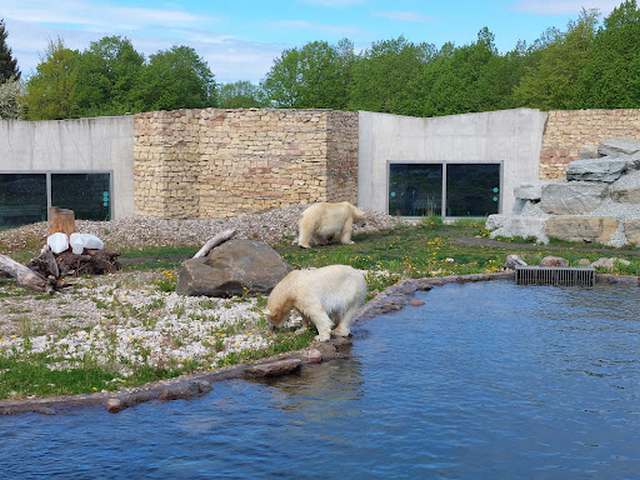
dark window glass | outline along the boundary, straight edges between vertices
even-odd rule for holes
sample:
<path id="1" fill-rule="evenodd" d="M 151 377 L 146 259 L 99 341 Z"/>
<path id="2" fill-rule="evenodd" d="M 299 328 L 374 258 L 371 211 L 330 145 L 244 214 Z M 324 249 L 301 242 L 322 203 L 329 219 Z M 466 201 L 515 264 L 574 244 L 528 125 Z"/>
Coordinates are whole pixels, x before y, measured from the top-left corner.
<path id="1" fill-rule="evenodd" d="M 110 219 L 111 202 L 110 181 L 110 174 L 51 174 L 52 206 L 74 210 L 76 219 L 95 220 L 102 221 Z"/>
<path id="2" fill-rule="evenodd" d="M 389 196 L 389 214 L 400 216 L 420 216 L 441 215 L 442 189 L 442 165 L 438 164 L 391 164 L 390 169 Z"/>
<path id="3" fill-rule="evenodd" d="M 47 200 L 46 175 L 42 174 L 0 174 L 0 228 L 12 227 L 47 220 Z"/>
<path id="4" fill-rule="evenodd" d="M 447 195 L 446 204 L 447 216 L 456 217 L 462 217 L 475 216 L 480 217 L 499 212 L 500 186 L 500 164 L 447 164 Z"/>

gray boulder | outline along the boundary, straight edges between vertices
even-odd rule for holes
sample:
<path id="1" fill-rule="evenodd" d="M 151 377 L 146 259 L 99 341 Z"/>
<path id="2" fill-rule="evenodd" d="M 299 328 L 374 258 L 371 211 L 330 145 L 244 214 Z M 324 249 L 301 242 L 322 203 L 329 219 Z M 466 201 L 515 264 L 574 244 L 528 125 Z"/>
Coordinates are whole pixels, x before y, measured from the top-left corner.
<path id="1" fill-rule="evenodd" d="M 557 267 L 564 268 L 569 266 L 569 261 L 562 257 L 554 256 L 546 256 L 541 260 L 540 265 L 542 267 Z"/>
<path id="2" fill-rule="evenodd" d="M 509 254 L 506 258 L 504 266 L 505 269 L 514 270 L 518 267 L 527 266 L 527 264 L 519 255 L 513 254 Z"/>
<path id="3" fill-rule="evenodd" d="M 621 225 L 617 218 L 576 215 L 560 215 L 549 217 L 545 225 L 545 231 L 549 238 L 553 238 L 567 241 L 592 243 L 593 242 L 614 246 L 621 246 L 618 234 Z"/>
<path id="4" fill-rule="evenodd" d="M 607 184 L 591 182 L 570 182 L 566 183 L 547 184 L 542 189 L 542 195 L 540 205 L 543 211 L 548 214 L 564 215 L 579 214 L 587 214 L 599 207 L 607 193 Z"/>
<path id="5" fill-rule="evenodd" d="M 621 177 L 621 178 L 611 185 L 610 190 L 610 196 L 616 201 L 622 203 L 629 203 L 640 204 L 640 169 L 629 173 Z"/>
<path id="6" fill-rule="evenodd" d="M 615 257 L 608 258 L 603 257 L 597 260 L 591 264 L 592 267 L 598 269 L 609 271 L 613 271 L 617 265 L 625 267 L 629 266 L 631 264 L 629 261 Z"/>
<path id="7" fill-rule="evenodd" d="M 540 200 L 542 191 L 542 184 L 522 184 L 514 189 L 514 196 L 518 199 L 535 201 L 536 200 Z"/>
<path id="8" fill-rule="evenodd" d="M 486 228 L 491 231 L 490 238 L 502 237 L 509 238 L 513 237 L 530 238 L 534 238 L 541 243 L 548 243 L 549 240 L 545 232 L 545 221 L 548 216 L 532 216 L 494 214 L 489 216 L 486 222 Z"/>
<path id="9" fill-rule="evenodd" d="M 281 279 L 289 272 L 289 268 L 277 252 L 264 242 L 248 240 L 231 240 L 212 250 L 207 257 L 188 260 L 184 262 L 178 274 L 177 293 L 182 295 L 197 296 L 228 297 L 241 294 L 246 291 L 250 293 L 269 293 Z"/>
<path id="10" fill-rule="evenodd" d="M 608 139 L 600 143 L 598 147 L 598 153 L 603 156 L 609 156 L 630 155 L 640 151 L 640 141 L 630 138 L 611 138 L 613 139 Z"/>
<path id="11" fill-rule="evenodd" d="M 567 169 L 567 180 L 572 181 L 578 181 L 599 182 L 612 183 L 619 179 L 628 168 L 628 160 L 621 158 L 617 158 L 606 157 L 599 159 L 576 160 L 570 163 Z"/>
<path id="12" fill-rule="evenodd" d="M 598 146 L 593 144 L 587 144 L 582 147 L 579 152 L 579 159 L 596 159 L 600 157 L 598 150 Z"/>

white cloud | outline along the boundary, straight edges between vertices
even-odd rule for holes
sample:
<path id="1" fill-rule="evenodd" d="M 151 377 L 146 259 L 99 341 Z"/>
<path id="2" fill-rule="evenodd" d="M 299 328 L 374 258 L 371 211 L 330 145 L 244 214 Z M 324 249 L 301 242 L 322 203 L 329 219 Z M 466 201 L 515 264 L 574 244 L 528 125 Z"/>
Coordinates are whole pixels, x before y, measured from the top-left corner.
<path id="1" fill-rule="evenodd" d="M 574 14 L 580 12 L 582 8 L 589 9 L 597 9 L 604 13 L 608 13 L 621 3 L 621 0 L 519 0 L 514 6 L 515 10 L 542 15 L 553 15 Z"/>
<path id="2" fill-rule="evenodd" d="M 412 11 L 382 11 L 378 12 L 374 12 L 374 16 L 385 18 L 389 20 L 405 22 L 423 23 L 431 20 L 431 17 L 422 14 L 418 12 Z"/>

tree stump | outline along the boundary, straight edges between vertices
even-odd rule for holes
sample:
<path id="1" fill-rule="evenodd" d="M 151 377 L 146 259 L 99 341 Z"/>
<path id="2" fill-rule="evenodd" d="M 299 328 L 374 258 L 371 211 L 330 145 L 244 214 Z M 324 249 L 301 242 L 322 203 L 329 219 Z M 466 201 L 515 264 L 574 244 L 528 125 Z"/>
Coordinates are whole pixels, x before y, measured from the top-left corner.
<path id="1" fill-rule="evenodd" d="M 63 209 L 56 207 L 51 207 L 49 210 L 48 235 L 59 232 L 64 233 L 68 236 L 76 232 L 75 223 L 75 215 L 73 210 L 67 209 Z"/>

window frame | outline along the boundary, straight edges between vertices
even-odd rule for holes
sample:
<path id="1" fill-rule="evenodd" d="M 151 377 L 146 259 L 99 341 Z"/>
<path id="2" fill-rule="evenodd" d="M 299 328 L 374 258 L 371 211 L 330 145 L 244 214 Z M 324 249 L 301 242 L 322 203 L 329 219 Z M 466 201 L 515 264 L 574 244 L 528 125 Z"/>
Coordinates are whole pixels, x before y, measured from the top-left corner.
<path id="1" fill-rule="evenodd" d="M 109 198 L 110 202 L 109 207 L 109 219 L 113 221 L 114 205 L 114 179 L 113 170 L 77 170 L 0 170 L 0 175 L 13 175 L 17 174 L 30 175 L 46 175 L 46 189 L 47 221 L 50 221 L 49 214 L 52 205 L 52 189 L 51 176 L 59 174 L 79 174 L 83 175 L 92 174 L 109 174 Z"/>
<path id="2" fill-rule="evenodd" d="M 399 160 L 388 160 L 386 163 L 386 190 L 385 213 L 389 215 L 389 200 L 391 180 L 391 165 L 441 165 L 442 169 L 442 188 L 441 211 L 440 217 L 444 220 L 449 220 L 482 218 L 486 217 L 465 217 L 447 216 L 447 180 L 448 178 L 447 165 L 498 165 L 499 169 L 499 184 L 500 192 L 498 200 L 498 214 L 502 213 L 503 209 L 504 179 L 504 161 L 490 161 L 482 162 L 466 160 L 452 161 L 421 161 Z M 418 219 L 424 217 L 402 217 L 400 218 Z"/>

